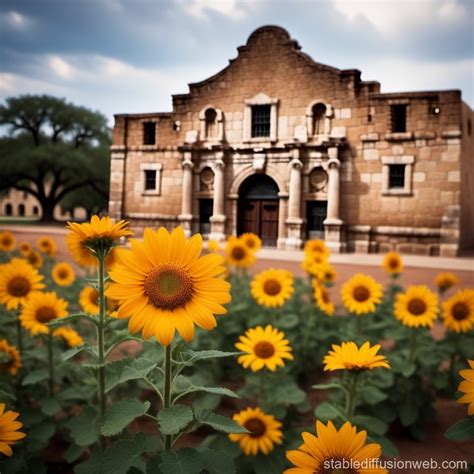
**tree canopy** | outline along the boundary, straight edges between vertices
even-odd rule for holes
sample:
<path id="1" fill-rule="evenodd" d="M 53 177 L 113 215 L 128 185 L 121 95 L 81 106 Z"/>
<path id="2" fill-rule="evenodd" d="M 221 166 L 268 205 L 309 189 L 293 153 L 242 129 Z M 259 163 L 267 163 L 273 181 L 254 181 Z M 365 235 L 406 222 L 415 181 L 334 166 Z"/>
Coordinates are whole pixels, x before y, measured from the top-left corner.
<path id="1" fill-rule="evenodd" d="M 6 99 L 6 104 L 0 106 L 0 125 L 7 128 L 7 134 L 0 138 L 0 190 L 14 188 L 28 193 L 36 197 L 42 207 L 42 221 L 53 221 L 53 212 L 56 205 L 60 203 L 65 210 L 81 205 L 89 212 L 97 212 L 107 207 L 109 176 L 109 159 L 110 133 L 105 116 L 100 113 L 68 102 L 64 99 L 46 95 L 24 95 Z"/>

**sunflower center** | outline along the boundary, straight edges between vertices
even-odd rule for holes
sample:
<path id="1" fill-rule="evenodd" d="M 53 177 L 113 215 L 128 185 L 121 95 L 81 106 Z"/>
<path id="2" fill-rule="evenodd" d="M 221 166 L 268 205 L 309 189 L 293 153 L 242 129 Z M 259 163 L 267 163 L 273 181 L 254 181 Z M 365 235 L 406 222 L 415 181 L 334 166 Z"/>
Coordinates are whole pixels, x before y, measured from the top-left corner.
<path id="1" fill-rule="evenodd" d="M 259 341 L 254 347 L 254 352 L 256 356 L 260 358 L 265 359 L 272 357 L 274 355 L 275 351 L 274 345 L 272 343 L 265 341 Z"/>
<path id="2" fill-rule="evenodd" d="M 370 293 L 368 289 L 364 286 L 359 286 L 354 289 L 353 294 L 354 299 L 358 302 L 364 302 L 368 300 L 370 296 Z"/>
<path id="3" fill-rule="evenodd" d="M 40 307 L 36 312 L 36 318 L 39 322 L 43 323 L 47 323 L 52 320 L 56 318 L 56 313 L 54 309 L 54 308 L 46 306 L 42 307 Z"/>
<path id="4" fill-rule="evenodd" d="M 237 246 L 233 248 L 231 253 L 234 260 L 239 261 L 244 259 L 246 255 L 246 254 L 245 250 L 241 247 L 239 246 Z"/>
<path id="5" fill-rule="evenodd" d="M 415 316 L 419 316 L 423 314 L 426 311 L 427 307 L 426 303 L 421 299 L 419 298 L 415 298 L 411 300 L 410 300 L 407 306 L 408 311 L 413 315 Z"/>
<path id="6" fill-rule="evenodd" d="M 261 420 L 257 418 L 250 418 L 244 423 L 244 427 L 250 432 L 250 436 L 253 438 L 258 438 L 264 435 L 266 431 L 266 427 L 265 423 Z"/>
<path id="7" fill-rule="evenodd" d="M 395 269 L 398 268 L 399 264 L 398 259 L 394 258 L 393 258 L 389 260 L 389 266 L 391 269 Z"/>
<path id="8" fill-rule="evenodd" d="M 164 264 L 153 269 L 148 275 L 144 284 L 145 292 L 155 307 L 165 310 L 173 310 L 183 306 L 192 299 L 193 293 L 193 287 L 191 279 L 185 270 L 177 266 L 170 264 Z"/>
<path id="9" fill-rule="evenodd" d="M 452 306 L 452 314 L 454 319 L 458 320 L 458 321 L 466 319 L 469 315 L 469 309 L 465 303 L 463 302 L 458 302 Z"/>
<path id="10" fill-rule="evenodd" d="M 245 241 L 246 245 L 250 248 L 254 248 L 255 247 L 255 243 L 253 239 L 248 239 Z"/>
<path id="11" fill-rule="evenodd" d="M 8 282 L 7 289 L 9 294 L 15 297 L 24 297 L 29 293 L 31 289 L 31 285 L 27 278 L 22 276 L 18 276 L 13 278 Z"/>
<path id="12" fill-rule="evenodd" d="M 278 281 L 273 279 L 269 279 L 264 282 L 263 288 L 265 293 L 270 296 L 274 296 L 280 293 L 281 289 L 282 289 L 281 285 Z"/>
<path id="13" fill-rule="evenodd" d="M 65 279 L 69 276 L 69 272 L 65 269 L 60 269 L 58 272 L 57 276 L 61 279 Z"/>
<path id="14" fill-rule="evenodd" d="M 3 238 L 3 245 L 8 246 L 10 246 L 12 243 L 12 239 L 8 236 L 7 236 Z"/>

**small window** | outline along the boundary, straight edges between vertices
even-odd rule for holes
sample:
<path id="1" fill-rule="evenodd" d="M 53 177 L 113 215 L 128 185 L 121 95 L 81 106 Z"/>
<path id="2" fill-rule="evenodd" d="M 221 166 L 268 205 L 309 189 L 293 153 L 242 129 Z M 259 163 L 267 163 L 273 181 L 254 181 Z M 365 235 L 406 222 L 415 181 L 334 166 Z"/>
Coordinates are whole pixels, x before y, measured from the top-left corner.
<path id="1" fill-rule="evenodd" d="M 143 125 L 143 144 L 146 145 L 154 145 L 156 142 L 156 123 L 154 122 L 144 122 Z"/>
<path id="2" fill-rule="evenodd" d="M 25 217 L 25 206 L 23 204 L 19 204 L 18 209 L 18 215 L 23 217 L 24 215 Z"/>
<path id="3" fill-rule="evenodd" d="M 33 215 L 37 216 L 39 214 L 39 210 L 38 206 L 33 206 Z"/>
<path id="4" fill-rule="evenodd" d="M 217 135 L 217 113 L 215 109 L 211 108 L 210 108 L 206 110 L 205 115 L 205 130 L 206 138 L 215 138 Z"/>
<path id="5" fill-rule="evenodd" d="M 391 105 L 391 129 L 393 133 L 402 133 L 407 131 L 406 126 L 406 118 L 407 106 L 408 105 L 404 104 Z"/>
<path id="6" fill-rule="evenodd" d="M 6 203 L 5 210 L 5 214 L 8 216 L 12 216 L 13 210 L 13 208 L 11 204 L 9 202 L 7 205 Z"/>
<path id="7" fill-rule="evenodd" d="M 468 136 L 470 136 L 472 132 L 472 127 L 471 120 L 468 120 L 467 123 L 467 132 Z"/>
<path id="8" fill-rule="evenodd" d="M 313 118 L 313 135 L 319 135 L 324 133 L 324 128 L 326 111 L 326 107 L 323 103 L 318 103 L 313 106 L 312 110 Z"/>
<path id="9" fill-rule="evenodd" d="M 405 165 L 401 164 L 395 164 L 389 166 L 389 189 L 398 188 L 405 188 Z"/>
<path id="10" fill-rule="evenodd" d="M 271 105 L 256 105 L 252 107 L 252 137 L 270 137 L 270 117 Z"/>
<path id="11" fill-rule="evenodd" d="M 156 170 L 146 170 L 144 171 L 145 175 L 145 191 L 151 190 L 155 190 L 156 188 Z"/>

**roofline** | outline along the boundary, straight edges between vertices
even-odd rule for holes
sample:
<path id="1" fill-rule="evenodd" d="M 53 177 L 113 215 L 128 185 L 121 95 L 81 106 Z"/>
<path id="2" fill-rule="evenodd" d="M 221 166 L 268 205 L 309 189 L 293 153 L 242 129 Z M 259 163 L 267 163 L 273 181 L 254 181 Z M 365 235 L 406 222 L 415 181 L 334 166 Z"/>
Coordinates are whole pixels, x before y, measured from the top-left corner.
<path id="1" fill-rule="evenodd" d="M 112 116 L 117 117 L 133 118 L 146 117 L 163 117 L 165 118 L 173 116 L 173 112 L 153 112 L 151 113 L 121 113 L 115 114 Z"/>

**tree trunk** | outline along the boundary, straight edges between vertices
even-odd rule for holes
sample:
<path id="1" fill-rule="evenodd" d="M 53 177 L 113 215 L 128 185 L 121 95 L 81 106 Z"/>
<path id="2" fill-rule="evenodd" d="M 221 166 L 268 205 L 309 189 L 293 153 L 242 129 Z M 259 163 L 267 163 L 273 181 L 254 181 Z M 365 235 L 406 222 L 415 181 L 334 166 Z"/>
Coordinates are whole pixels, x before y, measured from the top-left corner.
<path id="1" fill-rule="evenodd" d="M 43 201 L 45 202 L 41 202 L 42 208 L 42 216 L 40 220 L 41 222 L 50 223 L 55 221 L 54 216 L 54 212 L 55 204 L 57 203 L 50 201 Z"/>

